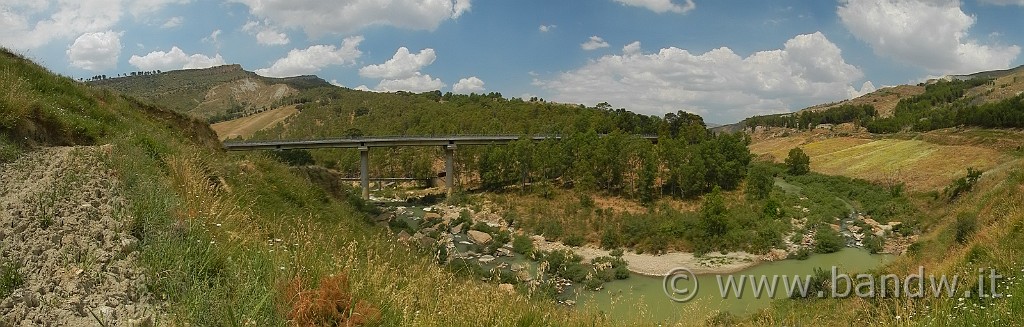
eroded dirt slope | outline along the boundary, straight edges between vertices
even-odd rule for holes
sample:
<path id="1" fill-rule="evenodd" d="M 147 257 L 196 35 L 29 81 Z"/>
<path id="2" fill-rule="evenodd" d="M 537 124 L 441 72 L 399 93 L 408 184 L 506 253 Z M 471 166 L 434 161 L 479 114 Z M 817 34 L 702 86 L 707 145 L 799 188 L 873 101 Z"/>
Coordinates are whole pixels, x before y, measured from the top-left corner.
<path id="1" fill-rule="evenodd" d="M 61 147 L 43 149 L 27 154 L 13 163 L 0 165 L 0 250 L 4 264 L 14 266 L 23 282 L 0 302 L 0 326 L 152 326 L 160 316 L 161 310 L 146 288 L 145 276 L 138 265 L 138 240 L 132 236 L 124 197 L 118 193 L 116 180 L 104 162 L 110 149 L 103 147 Z"/>

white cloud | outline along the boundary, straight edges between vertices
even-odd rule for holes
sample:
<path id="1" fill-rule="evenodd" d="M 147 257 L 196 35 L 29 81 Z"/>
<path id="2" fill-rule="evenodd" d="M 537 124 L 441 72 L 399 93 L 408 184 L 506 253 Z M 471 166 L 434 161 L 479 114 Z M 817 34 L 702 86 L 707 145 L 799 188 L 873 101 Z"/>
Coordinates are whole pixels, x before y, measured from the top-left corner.
<path id="1" fill-rule="evenodd" d="M 191 0 L 135 0 L 131 1 L 121 0 L 0 0 L 0 44 L 15 49 L 35 49 L 59 40 L 69 40 L 77 37 L 84 33 L 97 32 L 113 29 L 122 19 L 126 11 L 130 13 L 138 20 L 151 16 L 171 4 L 185 4 Z M 174 25 L 172 20 L 164 23 L 165 25 Z M 150 22 L 153 26 L 162 24 Z"/>
<path id="2" fill-rule="evenodd" d="M 181 26 L 184 20 L 184 18 L 180 16 L 176 16 L 169 19 L 163 24 L 162 23 L 161 28 L 166 29 L 174 28 L 177 27 Z"/>
<path id="3" fill-rule="evenodd" d="M 359 70 L 359 75 L 366 78 L 382 79 L 375 88 L 376 91 L 387 92 L 399 91 L 422 92 L 441 89 L 447 85 L 440 80 L 420 72 L 423 68 L 432 64 L 436 59 L 436 52 L 430 48 L 424 49 L 413 55 L 406 47 L 400 47 L 392 58 L 381 64 L 368 65 L 363 67 Z"/>
<path id="4" fill-rule="evenodd" d="M 485 90 L 484 85 L 484 81 L 474 76 L 460 79 L 453 87 L 452 90 L 454 93 L 469 94 L 467 93 L 481 92 Z"/>
<path id="5" fill-rule="evenodd" d="M 581 48 L 588 51 L 609 47 L 609 44 L 600 37 L 596 36 L 591 36 L 588 41 L 581 44 Z"/>
<path id="6" fill-rule="evenodd" d="M 284 45 L 289 43 L 290 40 L 286 33 L 281 32 L 267 24 L 262 24 L 256 21 L 248 21 L 241 29 L 255 36 L 258 44 L 265 45 Z"/>
<path id="7" fill-rule="evenodd" d="M 550 25 L 540 25 L 538 29 L 539 29 L 540 32 L 548 32 L 553 30 L 558 27 L 557 26 L 557 25 L 552 24 Z"/>
<path id="8" fill-rule="evenodd" d="M 788 111 L 819 103 L 840 100 L 867 89 L 857 90 L 850 85 L 864 76 L 861 70 L 845 62 L 838 47 L 818 31 L 812 34 L 799 35 L 787 41 L 781 49 L 756 52 L 744 58 L 725 47 L 694 55 L 686 50 L 672 47 L 648 54 L 642 52 L 639 41 L 623 47 L 622 55 L 607 55 L 589 62 L 581 67 L 546 80 L 535 80 L 534 84 L 551 91 L 555 100 L 562 102 L 594 104 L 605 101 L 639 112 L 658 115 L 679 110 L 685 110 L 702 114 L 711 121 L 724 122 L 738 121 L 752 115 Z"/>
<path id="9" fill-rule="evenodd" d="M 0 43 L 7 47 L 18 49 L 32 49 L 40 47 L 58 39 L 67 39 L 79 36 L 84 33 L 108 30 L 115 26 L 122 16 L 122 7 L 121 0 L 92 0 L 70 1 L 66 0 L 58 1 L 54 7 L 54 1 L 16 1 L 0 1 Z"/>
<path id="10" fill-rule="evenodd" d="M 352 36 L 344 39 L 340 48 L 333 45 L 314 45 L 302 50 L 296 49 L 290 50 L 286 57 L 277 60 L 271 67 L 255 70 L 259 75 L 271 77 L 285 77 L 312 74 L 327 66 L 336 65 L 352 65 L 363 53 L 357 48 L 363 40 L 363 36 Z"/>
<path id="11" fill-rule="evenodd" d="M 406 91 L 417 93 L 442 89 L 446 85 L 439 79 L 432 78 L 430 75 L 423 74 L 417 72 L 410 77 L 399 79 L 386 79 L 381 81 L 376 88 L 377 91 L 387 92 Z"/>
<path id="12" fill-rule="evenodd" d="M 209 36 L 205 37 L 201 40 L 202 42 L 217 45 L 219 44 L 219 37 L 222 33 L 222 30 L 218 29 L 212 32 Z"/>
<path id="13" fill-rule="evenodd" d="M 207 68 L 225 64 L 224 60 L 219 53 L 212 57 L 200 54 L 195 54 L 189 55 L 176 46 L 168 52 L 160 51 L 154 51 L 144 56 L 133 55 L 129 60 L 130 64 L 143 71 L 160 70 L 195 69 Z"/>
<path id="14" fill-rule="evenodd" d="M 434 30 L 444 21 L 457 18 L 471 9 L 471 0 L 395 0 L 387 1 L 365 0 L 350 0 L 340 4 L 332 0 L 229 0 L 247 5 L 252 15 L 269 21 L 278 26 L 303 29 L 306 34 L 315 38 L 325 34 L 351 34 L 367 26 L 382 25 L 418 30 Z"/>
<path id="15" fill-rule="evenodd" d="M 410 77 L 422 69 L 422 68 L 431 64 L 435 61 L 436 57 L 435 51 L 430 48 L 423 49 L 417 54 L 411 54 L 409 50 L 405 47 L 400 47 L 393 56 L 393 57 L 382 64 L 365 66 L 359 70 L 359 75 L 368 78 L 397 79 L 401 79 Z"/>
<path id="16" fill-rule="evenodd" d="M 692 0 L 683 0 L 683 4 L 678 4 L 674 3 L 670 0 L 615 0 L 615 1 L 628 6 L 642 7 L 658 13 L 672 12 L 677 13 L 686 13 L 695 9 L 696 5 Z"/>
<path id="17" fill-rule="evenodd" d="M 837 12 L 844 26 L 856 37 L 871 46 L 876 54 L 894 59 L 899 62 L 920 67 L 933 74 L 972 73 L 987 70 L 1007 68 L 1019 55 L 1021 49 L 1018 45 L 983 44 L 969 37 L 968 31 L 977 19 L 963 12 L 958 0 L 849 0 L 838 7 Z"/>
<path id="18" fill-rule="evenodd" d="M 168 5 L 174 4 L 178 4 L 178 5 L 190 3 L 190 0 L 132 0 L 128 2 L 127 0 L 129 12 L 137 18 L 158 12 Z"/>
<path id="19" fill-rule="evenodd" d="M 69 61 L 72 66 L 91 71 L 100 71 L 116 68 L 118 60 L 122 47 L 120 40 L 121 33 L 108 30 L 104 32 L 89 33 L 85 33 L 80 36 L 70 45 L 66 51 Z"/>

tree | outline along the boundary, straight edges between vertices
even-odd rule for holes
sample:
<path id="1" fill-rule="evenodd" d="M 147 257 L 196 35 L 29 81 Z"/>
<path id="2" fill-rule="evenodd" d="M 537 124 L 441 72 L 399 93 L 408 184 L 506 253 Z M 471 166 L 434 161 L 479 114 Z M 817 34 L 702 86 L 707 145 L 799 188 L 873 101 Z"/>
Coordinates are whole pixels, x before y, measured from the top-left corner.
<path id="1" fill-rule="evenodd" d="M 725 235 L 728 231 L 728 225 L 725 219 L 727 209 L 719 187 L 715 187 L 713 191 L 704 198 L 701 209 L 701 224 L 706 236 L 713 238 L 719 238 Z"/>
<path id="2" fill-rule="evenodd" d="M 767 198 L 770 194 L 774 185 L 774 177 L 768 166 L 764 164 L 755 164 L 750 167 L 747 180 L 746 190 L 746 194 L 749 199 L 759 200 Z"/>
<path id="3" fill-rule="evenodd" d="M 807 174 L 810 170 L 809 163 L 810 165 L 810 159 L 808 155 L 804 153 L 802 149 L 798 148 L 791 149 L 785 162 L 791 175 L 802 175 Z"/>

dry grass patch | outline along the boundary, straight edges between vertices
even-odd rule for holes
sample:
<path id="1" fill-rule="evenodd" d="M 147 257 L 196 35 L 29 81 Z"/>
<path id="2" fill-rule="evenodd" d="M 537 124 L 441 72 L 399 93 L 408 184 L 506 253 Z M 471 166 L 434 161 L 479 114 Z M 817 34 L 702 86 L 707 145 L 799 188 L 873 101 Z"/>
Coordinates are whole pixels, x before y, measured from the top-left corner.
<path id="1" fill-rule="evenodd" d="M 995 149 L 972 145 L 942 145 L 920 140 L 881 139 L 877 140 L 849 137 L 830 138 L 816 141 L 803 135 L 764 140 L 750 145 L 751 152 L 757 155 L 771 154 L 776 162 L 782 162 L 791 148 L 800 146 L 811 158 L 811 168 L 815 171 L 832 175 L 841 175 L 875 181 L 884 181 L 895 179 L 906 184 L 909 189 L 917 191 L 928 191 L 940 189 L 965 172 L 967 166 L 985 171 L 1010 160 L 1010 157 Z"/>
<path id="2" fill-rule="evenodd" d="M 210 126 L 217 134 L 219 139 L 222 140 L 239 137 L 244 138 L 251 137 L 255 132 L 275 126 L 280 123 L 284 122 L 287 118 L 299 112 L 296 106 L 292 105 L 263 112 L 256 114 L 214 124 Z"/>

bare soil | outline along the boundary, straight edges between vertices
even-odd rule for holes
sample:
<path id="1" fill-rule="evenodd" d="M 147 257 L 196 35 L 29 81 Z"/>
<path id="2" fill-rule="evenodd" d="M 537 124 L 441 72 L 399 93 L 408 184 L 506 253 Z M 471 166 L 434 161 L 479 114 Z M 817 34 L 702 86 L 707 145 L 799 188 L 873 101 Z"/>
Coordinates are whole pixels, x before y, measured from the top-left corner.
<path id="1" fill-rule="evenodd" d="M 130 234 L 130 215 L 126 211 L 126 199 L 118 192 L 117 181 L 105 163 L 111 147 L 70 147 L 48 148 L 29 153 L 14 162 L 0 166 L 0 249 L 4 263 L 15 265 L 24 282 L 8 296 L 0 300 L 0 326 L 153 326 L 163 311 L 147 290 L 145 273 L 138 265 L 138 240 Z"/>
<path id="2" fill-rule="evenodd" d="M 246 138 L 251 136 L 258 131 L 275 126 L 294 114 L 298 113 L 296 106 L 288 106 L 267 111 L 252 115 L 210 125 L 217 134 L 219 139 L 223 140 L 238 137 Z"/>

